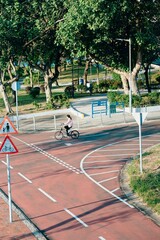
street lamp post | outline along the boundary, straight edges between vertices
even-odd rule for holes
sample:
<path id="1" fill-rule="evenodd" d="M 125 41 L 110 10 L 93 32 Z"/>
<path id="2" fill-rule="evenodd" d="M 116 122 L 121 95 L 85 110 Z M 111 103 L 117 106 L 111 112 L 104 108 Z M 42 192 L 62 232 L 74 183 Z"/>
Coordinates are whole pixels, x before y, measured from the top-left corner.
<path id="1" fill-rule="evenodd" d="M 118 38 L 115 40 L 124 41 L 125 41 L 129 43 L 129 89 L 130 87 L 129 92 L 129 108 L 131 114 L 132 112 L 132 77 L 131 62 L 131 38 L 127 39 L 124 39 Z"/>

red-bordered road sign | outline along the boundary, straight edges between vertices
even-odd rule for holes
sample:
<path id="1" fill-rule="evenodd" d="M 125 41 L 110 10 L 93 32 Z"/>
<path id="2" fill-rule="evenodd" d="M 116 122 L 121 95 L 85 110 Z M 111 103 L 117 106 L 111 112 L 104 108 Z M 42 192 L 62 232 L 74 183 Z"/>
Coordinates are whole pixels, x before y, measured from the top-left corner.
<path id="1" fill-rule="evenodd" d="M 18 153 L 18 150 L 12 141 L 9 136 L 6 136 L 3 142 L 2 141 L 2 145 L 0 147 L 0 153 L 3 154 L 11 154 Z"/>
<path id="2" fill-rule="evenodd" d="M 13 134 L 13 133 L 17 134 L 19 132 L 17 130 L 9 118 L 6 116 L 3 120 L 0 126 L 0 135 L 9 134 L 9 133 Z"/>

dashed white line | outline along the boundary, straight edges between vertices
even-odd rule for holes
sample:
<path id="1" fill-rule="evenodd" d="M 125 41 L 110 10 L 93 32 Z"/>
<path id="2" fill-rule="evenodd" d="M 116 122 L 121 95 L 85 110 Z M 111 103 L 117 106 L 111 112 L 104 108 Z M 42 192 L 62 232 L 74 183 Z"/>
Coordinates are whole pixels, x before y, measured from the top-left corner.
<path id="1" fill-rule="evenodd" d="M 106 239 L 100 236 L 99 239 L 102 240 L 106 240 Z"/>
<path id="2" fill-rule="evenodd" d="M 43 190 L 40 188 L 37 189 L 52 201 L 54 202 L 58 202 L 56 200 Z"/>
<path id="3" fill-rule="evenodd" d="M 117 177 L 108 178 L 110 179 L 105 179 L 101 181 L 97 182 L 100 183 L 101 183 L 109 181 L 114 179 L 118 177 L 116 176 Z"/>
<path id="4" fill-rule="evenodd" d="M 61 160 L 56 157 L 52 156 L 52 155 L 47 153 L 47 152 L 44 151 L 40 148 L 32 144 L 30 146 L 32 147 L 37 151 L 43 154 L 47 157 L 56 162 L 64 167 L 69 169 L 70 170 L 76 173 L 76 174 L 80 174 L 81 172 L 80 170 L 68 164 Z"/>
<path id="5" fill-rule="evenodd" d="M 34 149 L 36 149 L 34 150 L 44 155 L 49 158 L 53 161 L 57 163 L 62 165 L 64 167 L 68 169 L 77 174 L 81 174 L 83 172 L 81 171 L 75 167 L 68 164 L 52 155 L 47 153 L 48 152 L 42 151 L 44 150 L 38 147 L 33 144 L 29 144 L 22 140 L 16 137 L 14 137 L 14 138 L 30 147 Z"/>
<path id="6" fill-rule="evenodd" d="M 74 218 L 85 227 L 87 227 L 89 226 L 85 223 L 79 218 L 75 215 L 69 210 L 66 208 L 63 209 Z"/>
<path id="7" fill-rule="evenodd" d="M 19 172 L 18 175 L 19 175 L 24 179 L 30 183 L 32 183 L 32 181 L 30 180 L 22 174 Z"/>
<path id="8" fill-rule="evenodd" d="M 7 166 L 7 163 L 4 161 L 1 162 Z M 10 164 L 10 169 L 14 169 L 13 168 Z"/>

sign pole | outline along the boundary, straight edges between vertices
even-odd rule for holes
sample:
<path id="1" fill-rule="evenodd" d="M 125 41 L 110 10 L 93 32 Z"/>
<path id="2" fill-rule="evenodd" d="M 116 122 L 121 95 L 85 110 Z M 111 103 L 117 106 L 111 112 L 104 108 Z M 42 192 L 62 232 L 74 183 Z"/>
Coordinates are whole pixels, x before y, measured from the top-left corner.
<path id="1" fill-rule="evenodd" d="M 9 215 L 10 223 L 12 223 L 12 205 L 11 190 L 11 184 L 10 169 L 10 161 L 9 156 L 10 155 L 6 154 L 7 165 L 7 169 L 8 183 L 8 196 L 9 210 Z"/>
<path id="2" fill-rule="evenodd" d="M 144 121 L 148 113 L 147 112 L 143 113 L 139 112 L 141 113 L 137 112 L 139 113 L 132 113 L 132 114 L 139 126 L 139 146 L 140 154 L 139 152 L 140 156 L 140 172 L 142 175 L 143 171 L 142 156 L 142 137 L 141 128 L 142 124 Z"/>
<path id="3" fill-rule="evenodd" d="M 139 141 L 140 155 L 140 172 L 142 175 L 143 170 L 142 161 L 142 138 L 141 133 L 142 119 L 142 114 L 141 112 L 139 116 L 140 116 L 139 132 Z"/>
<path id="4" fill-rule="evenodd" d="M 16 121 L 17 125 L 16 123 L 17 127 L 17 131 L 19 129 L 19 125 L 18 114 L 18 82 L 16 82 L 16 115 L 17 123 Z"/>

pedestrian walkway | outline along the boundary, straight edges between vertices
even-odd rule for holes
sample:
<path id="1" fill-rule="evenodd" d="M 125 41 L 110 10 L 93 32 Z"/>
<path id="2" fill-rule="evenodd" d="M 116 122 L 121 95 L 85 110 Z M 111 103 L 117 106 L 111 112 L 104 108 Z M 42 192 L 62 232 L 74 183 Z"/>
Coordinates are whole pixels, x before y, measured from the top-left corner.
<path id="1" fill-rule="evenodd" d="M 106 94 L 102 94 L 96 96 L 96 95 L 83 98 L 79 99 L 74 99 L 72 103 L 71 104 L 71 111 L 74 115 L 78 117 L 79 121 L 79 126 L 80 128 L 84 128 L 102 126 L 108 126 L 113 125 L 113 126 L 121 124 L 125 124 L 136 123 L 134 116 L 130 113 L 128 108 L 120 108 L 122 109 L 117 108 L 115 113 L 107 114 L 107 115 L 103 113 L 96 114 L 92 116 L 92 103 L 95 101 L 101 100 L 99 101 L 107 100 Z M 151 109 L 147 108 L 138 109 L 132 108 L 133 112 L 144 112 L 148 111 L 147 118 L 146 116 L 146 121 L 155 120 L 159 120 L 160 118 L 160 113 L 159 106 L 154 108 L 152 107 Z"/>
<path id="2" fill-rule="evenodd" d="M 75 115 L 79 117 L 79 124 L 80 128 L 84 128 L 102 126 L 107 126 L 121 124 L 127 123 L 134 122 L 134 120 L 133 116 L 128 113 L 125 113 L 122 108 L 121 111 L 117 111 L 117 113 L 112 114 L 112 113 L 109 115 L 105 113 L 93 114 L 93 117 L 92 114 L 92 103 L 96 101 L 102 101 L 107 100 L 106 94 L 102 94 L 102 95 L 98 96 L 100 95 L 95 96 L 87 97 L 81 99 L 77 99 L 73 101 L 71 105 L 72 111 Z"/>
<path id="3" fill-rule="evenodd" d="M 92 96 L 85 97 L 72 100 L 70 108 L 66 109 L 62 109 L 46 111 L 28 114 L 18 116 L 19 125 L 19 132 L 47 131 L 53 131 L 59 129 L 61 124 L 66 120 L 66 115 L 71 114 L 73 118 L 74 122 L 74 127 L 81 130 L 82 129 L 113 126 L 114 127 L 118 125 L 136 123 L 134 116 L 130 113 L 128 108 L 123 108 L 117 107 L 115 113 L 107 114 L 100 112 L 97 114 L 92 115 L 92 103 L 96 101 L 102 101 L 107 100 L 106 94 L 100 94 L 102 95 L 97 94 Z M 148 113 L 145 121 L 156 120 L 160 120 L 160 110 L 155 107 Z M 149 111 L 151 110 L 146 108 L 142 109 L 136 109 L 132 108 L 133 112 L 138 111 Z M 17 125 L 17 119 L 14 115 L 11 119 L 15 126 Z"/>

